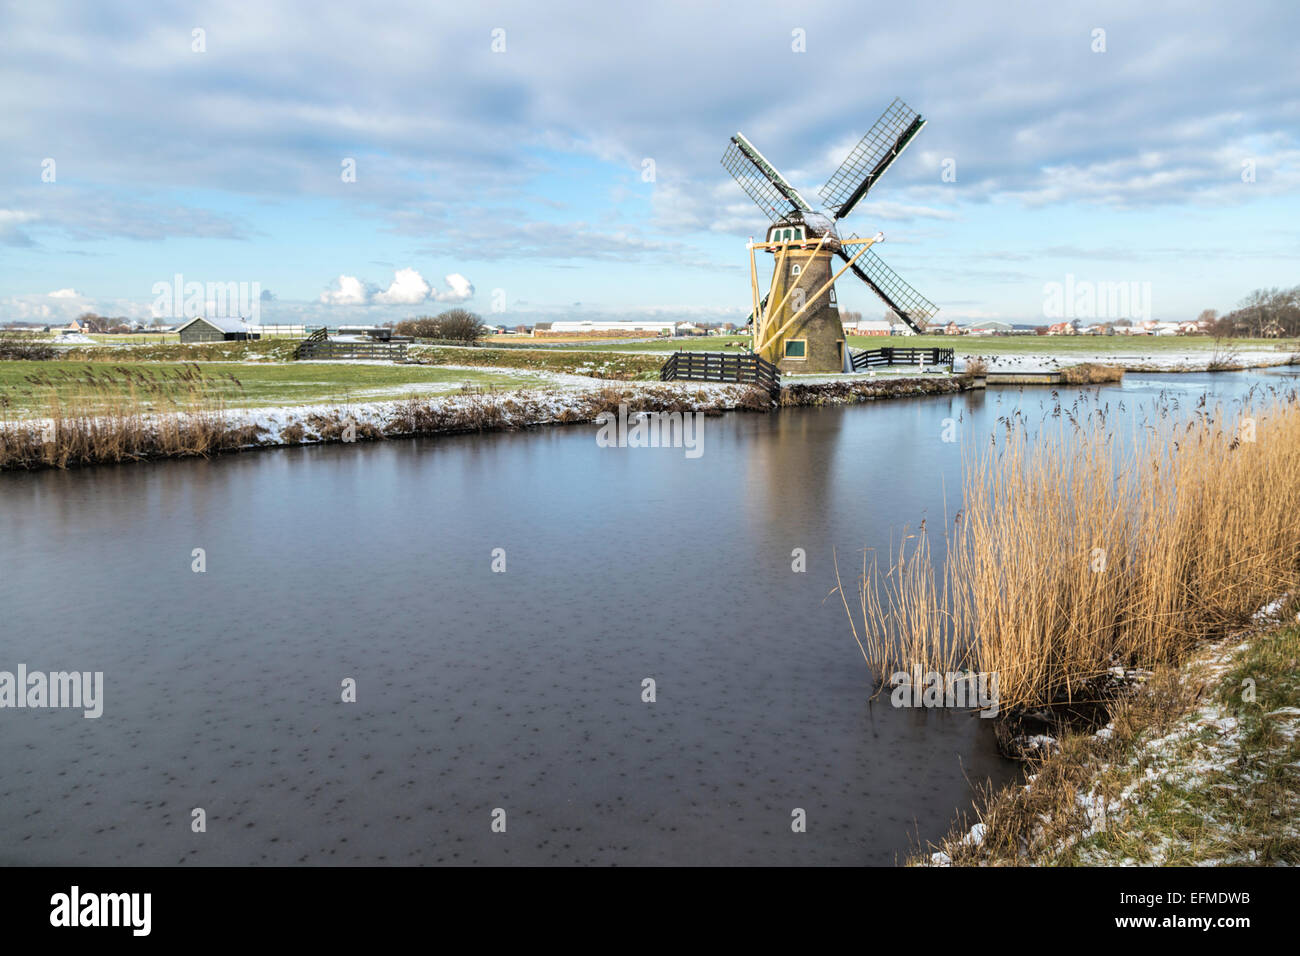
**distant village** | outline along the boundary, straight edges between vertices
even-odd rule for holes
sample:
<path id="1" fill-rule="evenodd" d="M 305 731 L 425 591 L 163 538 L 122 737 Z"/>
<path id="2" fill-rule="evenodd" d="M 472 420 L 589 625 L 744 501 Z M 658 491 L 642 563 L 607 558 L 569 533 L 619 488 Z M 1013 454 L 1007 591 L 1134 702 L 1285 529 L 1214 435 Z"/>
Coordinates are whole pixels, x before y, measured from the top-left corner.
<path id="1" fill-rule="evenodd" d="M 1188 336 L 1275 338 L 1300 336 L 1300 285 L 1290 288 L 1258 289 L 1243 299 L 1238 308 L 1224 316 L 1208 308 L 1194 320 L 1174 321 L 1117 319 L 1098 321 L 1076 319 L 1045 324 L 1018 324 L 997 320 L 933 323 L 929 333 L 953 336 L 1072 335 Z M 69 322 L 41 325 L 30 322 L 8 322 L 5 328 L 67 335 L 179 333 L 183 343 L 283 335 L 305 335 L 317 327 L 310 325 L 276 325 L 237 318 L 194 317 L 178 322 L 159 319 L 145 321 L 86 313 Z M 511 326 L 491 323 L 465 311 L 464 315 L 484 324 L 482 332 L 490 336 L 529 336 L 537 339 L 686 337 L 743 334 L 749 331 L 746 323 L 689 321 L 667 318 L 628 320 L 591 319 L 546 321 Z M 858 312 L 843 309 L 840 314 L 845 333 L 860 336 L 908 336 L 917 334 L 900 320 L 890 318 L 866 319 Z M 387 339 L 394 330 L 419 337 L 427 333 L 402 329 L 404 325 L 418 325 L 420 319 L 346 328 L 353 333 Z"/>

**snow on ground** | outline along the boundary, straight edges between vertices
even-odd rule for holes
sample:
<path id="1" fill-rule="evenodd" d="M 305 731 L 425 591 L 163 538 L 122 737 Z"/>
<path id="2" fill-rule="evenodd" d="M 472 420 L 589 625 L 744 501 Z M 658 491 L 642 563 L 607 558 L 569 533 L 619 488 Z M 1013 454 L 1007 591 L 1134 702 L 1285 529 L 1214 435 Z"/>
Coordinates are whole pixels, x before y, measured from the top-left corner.
<path id="1" fill-rule="evenodd" d="M 965 355 L 963 359 L 979 357 L 987 362 L 989 372 L 1028 372 L 1055 371 L 1068 366 L 1089 363 L 1121 367 L 1128 371 L 1205 371 L 1216 356 L 1214 349 L 1193 347 L 1183 350 L 1163 349 L 1144 351 L 1138 349 L 1121 351 L 1108 350 L 1029 353 L 1006 353 L 975 356 Z M 1270 349 L 1233 349 L 1219 353 L 1218 358 L 1243 367 L 1270 367 L 1290 364 L 1295 353 Z"/>
<path id="2" fill-rule="evenodd" d="M 922 369 L 914 365 L 878 368 L 866 371 L 846 373 L 839 372 L 818 374 L 782 373 L 782 381 L 783 385 L 839 383 L 859 381 L 887 380 L 893 378 L 912 378 L 923 377 L 947 378 L 949 373 L 947 366 L 943 366 L 937 371 L 930 367 Z"/>
<path id="3" fill-rule="evenodd" d="M 581 379 L 588 389 L 520 389 L 508 392 L 472 392 L 422 398 L 421 407 L 448 412 L 471 412 L 487 401 L 503 409 L 507 423 L 516 426 L 542 425 L 567 420 L 589 408 L 594 393 L 611 386 L 634 393 L 653 385 L 655 392 L 672 391 L 687 395 L 703 395 L 711 407 L 736 408 L 750 390 L 750 386 L 693 382 L 669 383 L 631 383 Z M 306 425 L 313 416 L 351 420 L 358 425 L 369 424 L 382 430 L 409 406 L 409 401 L 389 401 L 348 404 L 339 403 L 238 410 L 229 412 L 228 419 L 231 425 L 254 424 L 267 430 L 263 441 L 279 442 L 284 431 L 294 425 Z M 594 390 L 590 382 L 598 383 Z"/>
<path id="4" fill-rule="evenodd" d="M 701 409 L 724 410 L 738 408 L 751 392 L 753 386 L 719 383 L 687 382 L 614 382 L 567 376 L 579 380 L 586 388 L 526 388 L 507 391 L 459 390 L 449 394 L 364 402 L 332 402 L 224 410 L 220 415 L 229 430 L 251 425 L 264 429 L 256 444 L 296 443 L 313 440 L 284 434 L 299 425 L 308 436 L 314 432 L 311 421 L 314 417 L 382 429 L 405 417 L 413 399 L 423 411 L 448 414 L 465 413 L 469 421 L 487 405 L 497 409 L 501 423 L 511 427 L 551 424 L 562 421 L 581 421 L 596 400 L 606 401 L 605 390 L 612 388 L 630 396 L 675 394 L 695 399 L 691 404 Z M 40 433 L 55 424 L 49 419 L 27 419 L 7 426 Z M 141 420 L 149 424 L 173 417 L 176 413 L 162 412 L 142 414 Z M 111 424 L 106 417 L 101 424 Z"/>
<path id="5" fill-rule="evenodd" d="M 1106 830 L 1124 831 L 1127 819 L 1142 803 L 1161 791 L 1193 793 L 1208 786 L 1236 789 L 1234 784 L 1208 782 L 1233 768 L 1239 781 L 1250 782 L 1261 771 L 1240 766 L 1245 733 L 1238 718 L 1208 693 L 1201 704 L 1162 736 L 1138 741 L 1126 760 L 1132 775 L 1116 798 L 1107 799 L 1098 786 L 1074 796 L 1088 823 L 1051 851 L 1057 855 L 1077 843 Z M 1250 642 L 1236 638 L 1209 645 L 1185 668 L 1183 678 L 1210 687 L 1220 684 L 1239 656 L 1250 648 Z M 1149 844 L 1149 865 L 1164 865 L 1185 855 L 1186 848 L 1165 837 Z M 1300 707 L 1282 707 L 1264 716 L 1278 722 L 1278 734 L 1290 741 L 1300 730 Z M 1203 820 L 1210 838 L 1227 843 L 1239 822 L 1210 815 Z M 1253 617 L 1257 624 L 1274 623 L 1290 595 L 1285 595 L 1259 609 Z M 1116 861 L 1101 851 L 1085 850 L 1080 856 L 1080 865 L 1116 865 Z M 980 845 L 987 835 L 984 823 L 976 823 L 956 845 Z M 930 866 L 951 866 L 951 855 L 941 851 L 930 854 Z M 1250 863 L 1248 856 L 1241 855 L 1211 862 L 1215 865 Z M 1094 732 L 1103 741 L 1114 736 L 1113 722 Z M 1111 768 L 1105 763 L 1095 768 L 1100 775 Z M 1037 775 L 1030 775 L 1025 789 L 1033 785 Z M 1120 865 L 1135 865 L 1137 861 L 1125 858 Z"/>

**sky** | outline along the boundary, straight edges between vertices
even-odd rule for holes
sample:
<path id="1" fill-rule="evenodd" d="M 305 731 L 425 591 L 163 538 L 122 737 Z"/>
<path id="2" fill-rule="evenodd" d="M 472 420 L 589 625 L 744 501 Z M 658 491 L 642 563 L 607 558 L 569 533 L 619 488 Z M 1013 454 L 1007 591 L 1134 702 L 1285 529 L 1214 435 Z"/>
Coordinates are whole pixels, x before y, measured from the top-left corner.
<path id="1" fill-rule="evenodd" d="M 1300 6 L 1293 1 L 1212 3 L 1052 2 L 848 4 L 562 3 L 74 3 L 0 3 L 0 321 L 61 321 L 87 311 L 145 319 L 177 313 L 176 286 L 222 284 L 264 323 L 345 323 L 396 320 L 463 305 L 497 324 L 671 315 L 698 321 L 741 321 L 750 309 L 748 237 L 761 237 L 767 221 L 719 163 L 730 136 L 739 129 L 810 199 L 896 95 L 929 124 L 846 221 L 849 231 L 886 234 L 878 255 L 940 308 L 939 320 L 1046 323 L 1051 284 L 1132 283 L 1146 291 L 1152 319 L 1191 319 L 1206 307 L 1228 312 L 1253 288 L 1300 285 Z M 837 283 L 841 307 L 880 318 L 885 307 L 851 276 Z"/>

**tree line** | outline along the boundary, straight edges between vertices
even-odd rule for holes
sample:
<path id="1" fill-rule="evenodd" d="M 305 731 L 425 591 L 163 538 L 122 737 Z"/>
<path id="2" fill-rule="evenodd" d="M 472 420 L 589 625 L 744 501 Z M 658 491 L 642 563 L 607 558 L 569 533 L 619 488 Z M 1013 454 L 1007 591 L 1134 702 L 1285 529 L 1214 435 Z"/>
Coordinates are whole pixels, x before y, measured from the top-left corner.
<path id="1" fill-rule="evenodd" d="M 1207 309 L 1197 318 L 1214 335 L 1222 337 L 1300 337 L 1300 285 L 1288 288 L 1256 289 L 1240 301 L 1238 308 L 1221 317 L 1216 310 Z"/>

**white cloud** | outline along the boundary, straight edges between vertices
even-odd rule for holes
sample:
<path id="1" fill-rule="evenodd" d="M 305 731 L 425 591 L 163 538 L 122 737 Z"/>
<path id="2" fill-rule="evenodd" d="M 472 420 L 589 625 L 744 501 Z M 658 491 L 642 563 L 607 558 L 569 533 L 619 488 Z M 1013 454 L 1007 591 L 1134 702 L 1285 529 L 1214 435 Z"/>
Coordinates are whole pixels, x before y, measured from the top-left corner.
<path id="1" fill-rule="evenodd" d="M 412 305 L 421 303 L 428 297 L 431 290 L 429 285 L 415 268 L 406 268 L 397 271 L 388 289 L 375 295 L 373 301 L 380 304 L 401 305 Z"/>
<path id="2" fill-rule="evenodd" d="M 447 302 L 464 302 L 474 295 L 475 289 L 472 283 L 464 276 L 458 273 L 446 275 L 445 282 L 449 288 L 446 292 L 434 290 L 430 296 L 434 301 Z"/>
<path id="3" fill-rule="evenodd" d="M 73 288 L 65 288 L 53 291 L 47 294 L 51 298 L 79 298 L 80 296 Z"/>
<path id="4" fill-rule="evenodd" d="M 369 292 L 363 283 L 356 277 L 344 275 L 339 275 L 336 289 L 328 289 L 322 293 L 320 300 L 323 304 L 336 305 L 357 305 L 366 304 L 369 299 Z"/>
<path id="5" fill-rule="evenodd" d="M 335 287 L 322 292 L 320 302 L 327 305 L 412 306 L 428 301 L 443 302 L 465 302 L 475 294 L 474 284 L 462 274 L 453 273 L 444 277 L 448 289 L 440 291 L 431 287 L 418 270 L 409 267 L 397 270 L 387 289 L 380 291 L 355 276 L 339 275 Z"/>

